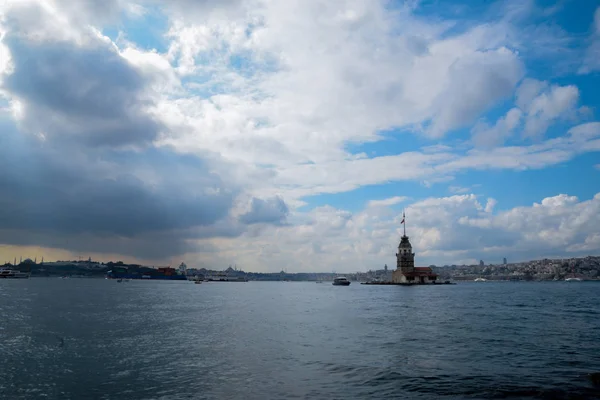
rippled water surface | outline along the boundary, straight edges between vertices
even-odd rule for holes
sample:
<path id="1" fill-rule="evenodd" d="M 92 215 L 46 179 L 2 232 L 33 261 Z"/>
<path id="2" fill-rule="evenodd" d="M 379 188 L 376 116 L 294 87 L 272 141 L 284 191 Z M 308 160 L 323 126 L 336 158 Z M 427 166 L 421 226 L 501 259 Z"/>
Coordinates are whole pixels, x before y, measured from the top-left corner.
<path id="1" fill-rule="evenodd" d="M 354 283 L 347 288 L 326 284 L 283 282 L 205 283 L 136 281 L 119 283 L 100 279 L 40 279 L 0 280 L 0 398 L 105 399 L 238 399 L 471 398 L 600 399 L 600 388 L 595 388 L 588 374 L 600 371 L 600 284 L 581 282 L 516 283 L 465 283 L 451 286 L 419 287 L 369 286 Z"/>

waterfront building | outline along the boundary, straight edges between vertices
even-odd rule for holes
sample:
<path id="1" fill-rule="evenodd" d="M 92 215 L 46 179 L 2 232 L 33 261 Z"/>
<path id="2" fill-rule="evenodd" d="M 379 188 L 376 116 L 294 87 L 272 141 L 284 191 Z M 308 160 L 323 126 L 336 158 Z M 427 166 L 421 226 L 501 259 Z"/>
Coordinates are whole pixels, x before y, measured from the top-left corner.
<path id="1" fill-rule="evenodd" d="M 398 284 L 432 284 L 436 282 L 437 276 L 430 267 L 415 267 L 414 261 L 415 255 L 412 250 L 412 246 L 406 233 L 405 214 L 403 213 L 402 223 L 404 228 L 403 235 L 398 246 L 398 253 L 396 254 L 397 262 L 397 266 L 392 275 L 392 282 Z"/>

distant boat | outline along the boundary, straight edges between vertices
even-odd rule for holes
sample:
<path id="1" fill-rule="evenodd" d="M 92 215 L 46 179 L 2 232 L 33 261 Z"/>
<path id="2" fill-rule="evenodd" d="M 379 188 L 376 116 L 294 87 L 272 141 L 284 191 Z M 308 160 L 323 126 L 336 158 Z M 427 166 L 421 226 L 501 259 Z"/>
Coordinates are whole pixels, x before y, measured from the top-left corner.
<path id="1" fill-rule="evenodd" d="M 1 269 L 0 272 L 0 279 L 28 279 L 30 276 L 30 274 L 25 272 L 18 271 L 9 269 Z"/>
<path id="2" fill-rule="evenodd" d="M 566 278 L 565 281 L 569 282 L 576 281 L 581 281 L 584 280 L 576 276 L 575 271 L 575 266 L 572 266 L 571 277 Z"/>
<path id="3" fill-rule="evenodd" d="M 486 282 L 487 280 L 487 279 L 479 277 L 479 278 L 474 279 L 474 282 Z"/>
<path id="4" fill-rule="evenodd" d="M 199 280 L 196 280 L 195 279 L 194 284 L 200 284 L 203 282 Z"/>
<path id="5" fill-rule="evenodd" d="M 228 274 L 224 272 L 218 272 L 218 273 L 211 275 L 208 276 L 204 279 L 209 282 L 248 282 L 248 279 L 242 276 L 233 276 Z"/>
<path id="6" fill-rule="evenodd" d="M 333 281 L 333 283 L 332 284 L 336 286 L 349 286 L 351 282 L 345 277 L 336 277 Z"/>

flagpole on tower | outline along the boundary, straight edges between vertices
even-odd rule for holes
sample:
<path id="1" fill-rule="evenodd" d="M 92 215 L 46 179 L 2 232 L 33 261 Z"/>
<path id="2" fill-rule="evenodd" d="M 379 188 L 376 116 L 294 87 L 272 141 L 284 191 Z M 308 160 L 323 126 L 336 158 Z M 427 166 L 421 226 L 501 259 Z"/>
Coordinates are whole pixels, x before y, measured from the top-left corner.
<path id="1" fill-rule="evenodd" d="M 405 213 L 403 209 L 403 218 L 402 222 L 403 220 L 404 236 L 406 236 L 406 228 L 405 217 Z"/>

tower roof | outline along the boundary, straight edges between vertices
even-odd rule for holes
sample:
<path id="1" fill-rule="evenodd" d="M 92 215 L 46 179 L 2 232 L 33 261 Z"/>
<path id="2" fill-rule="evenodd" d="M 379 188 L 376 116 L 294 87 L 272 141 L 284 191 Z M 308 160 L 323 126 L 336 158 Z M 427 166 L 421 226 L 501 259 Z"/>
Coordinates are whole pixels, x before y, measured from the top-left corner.
<path id="1" fill-rule="evenodd" d="M 401 240 L 398 247 L 401 248 L 412 248 L 411 244 L 409 240 L 409 237 L 405 235 L 404 234 L 401 238 Z"/>

